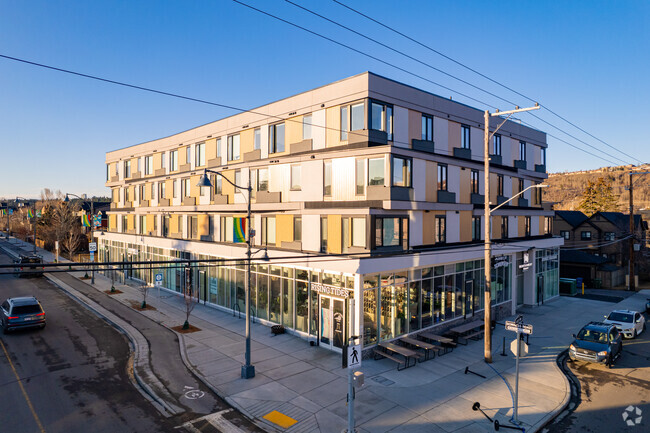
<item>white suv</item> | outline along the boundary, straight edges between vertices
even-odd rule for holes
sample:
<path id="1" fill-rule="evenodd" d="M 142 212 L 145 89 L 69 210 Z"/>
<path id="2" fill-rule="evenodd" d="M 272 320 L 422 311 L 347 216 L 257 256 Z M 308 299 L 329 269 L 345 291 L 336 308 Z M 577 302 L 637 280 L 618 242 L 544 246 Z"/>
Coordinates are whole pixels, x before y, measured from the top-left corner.
<path id="1" fill-rule="evenodd" d="M 615 325 L 619 331 L 623 334 L 625 338 L 634 338 L 645 330 L 646 326 L 644 316 L 638 312 L 627 310 L 615 310 L 605 317 L 604 323 L 607 323 Z"/>

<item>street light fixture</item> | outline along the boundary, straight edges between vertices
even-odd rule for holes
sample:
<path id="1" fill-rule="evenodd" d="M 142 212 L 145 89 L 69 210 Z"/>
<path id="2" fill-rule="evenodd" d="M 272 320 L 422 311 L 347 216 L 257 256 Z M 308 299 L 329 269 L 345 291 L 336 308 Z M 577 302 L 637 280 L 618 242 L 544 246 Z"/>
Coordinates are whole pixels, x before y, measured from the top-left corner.
<path id="1" fill-rule="evenodd" d="M 255 377 L 255 369 L 251 362 L 251 334 L 250 311 L 250 296 L 251 274 L 251 262 L 252 250 L 251 246 L 253 230 L 251 228 L 251 196 L 252 190 L 250 173 L 249 169 L 248 187 L 244 187 L 237 185 L 222 174 L 221 172 L 208 169 L 204 169 L 204 173 L 199 180 L 197 187 L 213 187 L 212 183 L 208 177 L 208 173 L 213 173 L 220 176 L 237 189 L 245 189 L 248 193 L 246 198 L 247 204 L 247 234 L 246 239 L 247 249 L 246 253 L 247 261 L 247 276 L 245 284 L 245 334 L 246 338 L 245 351 L 245 363 L 241 369 L 241 378 L 246 379 Z"/>
<path id="2" fill-rule="evenodd" d="M 32 224 L 33 232 L 33 254 L 36 254 L 36 214 L 35 203 L 34 201 L 33 208 Z M 21 197 L 16 197 L 15 202 L 17 205 L 19 199 L 29 201 L 28 199 Z"/>

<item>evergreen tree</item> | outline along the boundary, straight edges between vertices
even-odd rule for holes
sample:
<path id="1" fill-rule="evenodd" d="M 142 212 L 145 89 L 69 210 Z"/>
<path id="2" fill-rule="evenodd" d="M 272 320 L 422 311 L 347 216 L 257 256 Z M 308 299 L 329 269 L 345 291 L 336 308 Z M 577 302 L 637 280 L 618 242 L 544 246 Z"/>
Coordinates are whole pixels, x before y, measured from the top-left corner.
<path id="1" fill-rule="evenodd" d="M 618 203 L 617 198 L 614 194 L 611 182 L 611 178 L 600 177 L 596 182 L 588 181 L 585 189 L 582 195 L 582 199 L 578 207 L 581 210 L 588 216 L 590 216 L 597 212 L 616 211 L 618 210 Z"/>
<path id="2" fill-rule="evenodd" d="M 580 210 L 588 216 L 590 216 L 597 212 L 597 205 L 596 190 L 594 182 L 588 179 L 587 185 L 584 191 L 583 190 L 582 198 L 578 207 Z"/>

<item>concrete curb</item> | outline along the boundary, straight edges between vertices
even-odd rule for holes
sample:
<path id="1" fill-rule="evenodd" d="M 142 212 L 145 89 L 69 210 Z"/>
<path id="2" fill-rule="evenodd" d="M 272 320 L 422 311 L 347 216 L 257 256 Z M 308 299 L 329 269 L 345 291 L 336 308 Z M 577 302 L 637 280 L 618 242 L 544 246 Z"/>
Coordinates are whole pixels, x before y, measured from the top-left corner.
<path id="1" fill-rule="evenodd" d="M 149 350 L 149 346 L 145 337 L 134 327 L 93 301 L 89 299 L 67 284 L 55 277 L 49 274 L 44 274 L 45 277 L 62 290 L 73 299 L 100 317 L 128 338 L 130 342 L 131 349 L 133 353 L 133 376 L 137 383 L 136 388 L 140 390 L 144 397 L 148 399 L 164 416 L 169 417 L 183 412 L 183 410 L 165 401 L 156 394 L 140 375 L 137 371 L 139 367 L 146 372 L 150 381 L 154 378 L 153 380 L 160 382 L 149 367 L 148 356 Z"/>
<path id="2" fill-rule="evenodd" d="M 535 433 L 541 430 L 545 427 L 566 409 L 570 402 L 572 394 L 572 388 L 570 383 L 564 372 L 559 366 L 558 363 L 559 359 L 564 355 L 567 350 L 566 349 L 557 354 L 554 365 L 555 369 L 559 372 L 564 380 L 566 392 L 564 398 L 556 408 L 547 414 L 537 423 L 538 427 L 533 426 L 528 432 L 531 433 Z"/>

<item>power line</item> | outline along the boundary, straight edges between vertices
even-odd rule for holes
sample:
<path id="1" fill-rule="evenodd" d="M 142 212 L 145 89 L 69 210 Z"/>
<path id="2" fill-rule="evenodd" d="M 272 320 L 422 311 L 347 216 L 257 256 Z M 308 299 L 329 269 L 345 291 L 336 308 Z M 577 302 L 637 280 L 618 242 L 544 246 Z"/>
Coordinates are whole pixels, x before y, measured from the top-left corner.
<path id="1" fill-rule="evenodd" d="M 338 0 L 331 0 L 343 7 L 403 37 L 428 50 L 433 52 L 454 63 L 516 94 L 533 102 L 537 102 L 537 99 L 532 98 L 494 79 L 439 51 L 381 22 L 345 4 Z M 577 129 L 616 151 L 640 163 L 643 163 L 637 158 L 628 154 L 598 138 L 554 111 L 548 107 L 540 103 L 540 106 L 544 108 L 554 115 Z"/>

